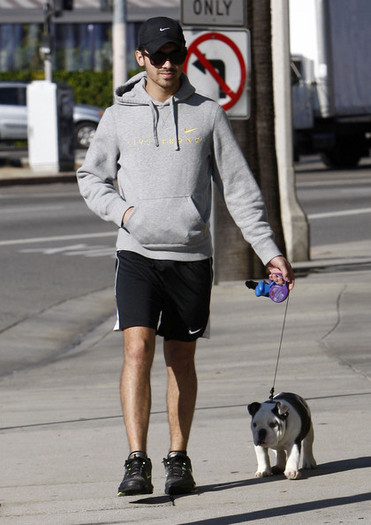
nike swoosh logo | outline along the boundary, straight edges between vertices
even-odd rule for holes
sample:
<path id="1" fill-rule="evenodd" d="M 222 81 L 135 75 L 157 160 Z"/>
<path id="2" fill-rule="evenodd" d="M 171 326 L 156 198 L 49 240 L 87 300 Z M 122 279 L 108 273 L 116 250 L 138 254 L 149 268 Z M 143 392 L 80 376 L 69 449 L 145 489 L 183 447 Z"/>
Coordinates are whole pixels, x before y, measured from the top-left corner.
<path id="1" fill-rule="evenodd" d="M 192 128 L 190 129 L 184 128 L 184 132 L 187 133 L 189 133 L 198 129 L 197 126 L 196 128 Z"/>
<path id="2" fill-rule="evenodd" d="M 162 32 L 166 30 L 169 30 L 171 28 L 167 27 L 163 27 L 165 28 L 160 28 L 160 32 Z"/>
<path id="3" fill-rule="evenodd" d="M 189 335 L 194 335 L 201 331 L 202 329 L 201 327 L 200 329 L 194 330 L 189 329 L 188 331 Z"/>

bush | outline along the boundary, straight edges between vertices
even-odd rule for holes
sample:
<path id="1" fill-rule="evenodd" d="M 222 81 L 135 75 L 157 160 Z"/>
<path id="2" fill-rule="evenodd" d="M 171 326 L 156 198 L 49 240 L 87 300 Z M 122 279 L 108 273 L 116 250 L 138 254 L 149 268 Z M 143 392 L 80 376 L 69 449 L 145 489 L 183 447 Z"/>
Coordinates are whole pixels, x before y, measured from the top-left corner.
<path id="1" fill-rule="evenodd" d="M 53 75 L 53 80 L 57 82 L 63 82 L 71 86 L 74 91 L 74 97 L 75 103 L 82 104 L 88 104 L 105 108 L 111 105 L 113 101 L 113 94 L 112 71 L 95 72 L 92 71 L 76 72 L 56 71 Z"/>
<path id="2" fill-rule="evenodd" d="M 73 88 L 74 94 L 74 101 L 78 104 L 87 104 L 104 108 L 112 104 L 113 99 L 112 76 L 112 71 L 96 72 L 87 71 L 81 72 L 53 71 L 53 81 L 66 83 Z M 20 81 L 29 82 L 33 80 L 41 80 L 45 78 L 43 71 L 27 71 L 23 70 L 18 72 L 13 71 L 5 72 L 0 72 L 0 81 Z"/>
<path id="3" fill-rule="evenodd" d="M 53 71 L 53 81 L 58 82 L 64 82 L 73 88 L 74 92 L 74 100 L 76 104 L 86 104 L 105 108 L 113 104 L 113 87 L 112 70 L 108 71 L 97 72 L 93 71 L 75 71 L 71 72 L 63 71 Z M 0 81 L 19 81 L 28 82 L 34 80 L 43 80 L 45 77 L 43 71 L 30 71 L 24 70 L 15 72 L 17 71 L 0 72 Z M 133 70 L 128 73 L 130 78 L 140 70 Z"/>

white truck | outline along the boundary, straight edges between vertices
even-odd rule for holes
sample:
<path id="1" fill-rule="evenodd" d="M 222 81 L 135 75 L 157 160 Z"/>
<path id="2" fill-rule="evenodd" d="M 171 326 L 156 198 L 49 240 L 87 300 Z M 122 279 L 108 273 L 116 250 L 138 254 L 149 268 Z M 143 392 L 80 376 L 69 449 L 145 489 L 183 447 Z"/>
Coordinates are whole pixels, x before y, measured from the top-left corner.
<path id="1" fill-rule="evenodd" d="M 368 156 L 371 143 L 371 0 L 289 0 L 290 40 L 292 84 L 294 147 L 296 158 L 302 154 L 320 153 L 325 164 L 333 168 L 351 168 L 356 166 L 361 158 Z"/>

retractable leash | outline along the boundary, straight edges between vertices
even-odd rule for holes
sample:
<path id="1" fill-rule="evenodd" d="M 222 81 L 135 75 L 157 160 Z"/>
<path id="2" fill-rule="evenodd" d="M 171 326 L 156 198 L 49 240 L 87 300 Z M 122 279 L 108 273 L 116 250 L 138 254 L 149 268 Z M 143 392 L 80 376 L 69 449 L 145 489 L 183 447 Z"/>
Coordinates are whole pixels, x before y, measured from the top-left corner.
<path id="1" fill-rule="evenodd" d="M 289 291 L 287 283 L 279 284 L 271 280 L 269 282 L 263 281 L 255 282 L 250 280 L 245 282 L 245 285 L 250 289 L 254 289 L 256 297 L 269 297 L 273 301 L 277 303 L 283 302 L 287 299 L 284 312 L 280 339 L 272 387 L 270 391 L 269 399 L 273 399 L 274 395 L 274 390 L 280 356 L 284 332 L 289 300 Z M 282 277 L 281 273 L 276 275 Z"/>
<path id="2" fill-rule="evenodd" d="M 279 361 L 281 350 L 284 332 L 287 312 L 289 300 L 289 296 L 288 294 L 285 307 L 282 326 L 280 339 L 277 357 L 275 371 L 274 375 L 272 389 L 271 387 L 269 399 L 273 399 L 274 395 L 274 391 L 277 373 Z"/>

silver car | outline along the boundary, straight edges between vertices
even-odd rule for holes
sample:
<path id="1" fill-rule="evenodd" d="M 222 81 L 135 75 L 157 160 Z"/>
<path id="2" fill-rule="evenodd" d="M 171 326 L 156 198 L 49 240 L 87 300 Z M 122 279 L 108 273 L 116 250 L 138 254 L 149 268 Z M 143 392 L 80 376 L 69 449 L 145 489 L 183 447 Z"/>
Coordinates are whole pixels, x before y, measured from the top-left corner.
<path id="1" fill-rule="evenodd" d="M 21 140 L 27 140 L 27 114 L 26 97 L 27 83 L 23 82 L 0 82 L 0 141 Z M 80 148 L 84 149 L 88 148 L 93 137 L 97 126 L 103 113 L 103 109 L 98 107 L 76 104 L 74 107 L 73 115 L 75 144 L 76 148 Z"/>

